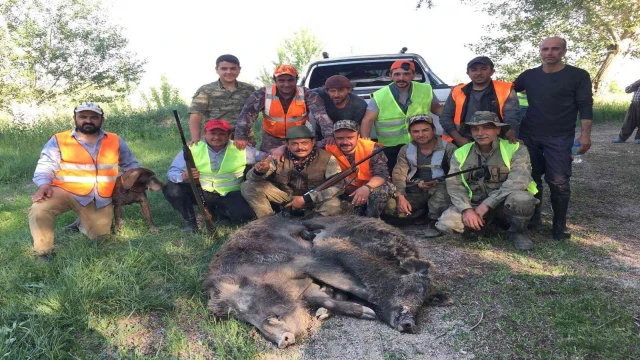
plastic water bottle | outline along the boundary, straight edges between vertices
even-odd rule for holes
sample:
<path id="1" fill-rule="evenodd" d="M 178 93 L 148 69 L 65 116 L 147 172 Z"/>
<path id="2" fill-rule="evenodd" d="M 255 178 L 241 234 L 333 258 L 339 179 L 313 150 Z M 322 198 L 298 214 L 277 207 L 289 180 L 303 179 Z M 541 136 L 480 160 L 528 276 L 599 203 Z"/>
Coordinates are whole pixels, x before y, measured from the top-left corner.
<path id="1" fill-rule="evenodd" d="M 583 160 L 580 154 L 579 155 L 580 142 L 576 141 L 575 141 L 572 148 L 572 152 L 573 162 L 574 164 L 578 164 L 583 162 Z"/>

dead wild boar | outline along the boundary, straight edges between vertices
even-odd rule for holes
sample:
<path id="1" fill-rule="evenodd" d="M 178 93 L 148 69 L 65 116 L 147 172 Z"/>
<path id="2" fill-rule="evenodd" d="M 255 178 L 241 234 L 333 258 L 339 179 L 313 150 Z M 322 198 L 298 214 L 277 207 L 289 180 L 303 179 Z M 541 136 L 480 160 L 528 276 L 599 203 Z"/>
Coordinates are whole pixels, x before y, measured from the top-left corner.
<path id="1" fill-rule="evenodd" d="M 222 247 L 211 262 L 209 275 L 203 285 L 209 296 L 208 308 L 217 316 L 231 316 L 256 326 L 265 337 L 282 348 L 294 343 L 296 338 L 305 333 L 311 319 L 309 307 L 322 307 L 335 313 L 369 319 L 377 317 L 400 332 L 416 332 L 415 314 L 432 292 L 428 271 L 430 263 L 420 258 L 417 248 L 403 233 L 379 220 L 352 216 L 319 218 L 300 222 L 275 216 L 257 220 L 237 230 Z M 362 300 L 366 306 L 332 297 L 321 289 L 320 284 L 343 291 Z"/>
<path id="2" fill-rule="evenodd" d="M 236 231 L 220 249 L 210 264 L 208 277 L 203 284 L 209 296 L 208 308 L 217 316 L 222 317 L 232 316 L 253 325 L 268 339 L 282 348 L 295 343 L 295 339 L 306 332 L 311 320 L 309 307 L 323 307 L 335 313 L 367 319 L 375 319 L 375 313 L 369 308 L 355 303 L 333 299 L 319 287 L 305 271 L 311 267 L 317 273 L 327 278 L 340 271 L 313 265 L 311 248 L 312 244 L 298 236 L 306 228 L 300 223 L 278 217 L 267 217 L 248 224 Z M 348 290 L 359 291 L 338 280 L 334 281 Z"/>
<path id="3" fill-rule="evenodd" d="M 331 267 L 338 267 L 350 278 L 335 282 L 336 277 L 326 277 L 327 274 L 310 272 L 311 276 L 335 288 L 350 292 L 369 303 L 381 320 L 401 332 L 414 333 L 416 329 L 415 317 L 420 307 L 428 299 L 447 300 L 440 294 L 435 293 L 428 276 L 429 262 L 419 258 L 419 253 L 413 242 L 399 230 L 377 219 L 358 217 L 329 217 L 314 219 L 302 222 L 307 229 L 316 233 L 312 250 L 316 268 Z M 359 293 L 353 293 L 353 288 L 358 289 Z"/>

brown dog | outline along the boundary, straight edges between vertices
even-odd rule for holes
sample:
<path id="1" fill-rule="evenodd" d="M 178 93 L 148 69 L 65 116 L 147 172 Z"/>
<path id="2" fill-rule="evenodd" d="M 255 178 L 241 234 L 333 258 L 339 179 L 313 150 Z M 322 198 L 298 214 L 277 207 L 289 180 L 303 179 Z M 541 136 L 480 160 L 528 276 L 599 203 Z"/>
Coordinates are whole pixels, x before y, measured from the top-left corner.
<path id="1" fill-rule="evenodd" d="M 116 233 L 120 231 L 121 227 L 122 210 L 125 205 L 136 203 L 140 203 L 142 213 L 149 229 L 151 233 L 155 234 L 159 233 L 153 222 L 149 203 L 145 190 L 156 191 L 160 191 L 164 187 L 164 183 L 158 179 L 154 172 L 145 168 L 136 168 L 125 172 L 117 178 L 115 187 L 112 196 L 112 200 L 114 211 L 114 218 L 115 222 L 113 232 Z M 74 222 L 66 227 L 64 231 L 80 231 L 80 220 L 78 217 Z"/>

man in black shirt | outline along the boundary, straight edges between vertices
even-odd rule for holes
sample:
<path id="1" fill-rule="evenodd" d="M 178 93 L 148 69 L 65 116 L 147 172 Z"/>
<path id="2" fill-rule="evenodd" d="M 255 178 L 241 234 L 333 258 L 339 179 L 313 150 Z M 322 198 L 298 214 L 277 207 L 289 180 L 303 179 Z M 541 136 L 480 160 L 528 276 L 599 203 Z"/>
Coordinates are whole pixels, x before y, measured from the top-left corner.
<path id="1" fill-rule="evenodd" d="M 367 105 L 366 101 L 352 93 L 352 85 L 347 77 L 340 75 L 335 75 L 328 78 L 325 83 L 323 88 L 319 88 L 311 90 L 320 95 L 324 102 L 327 114 L 334 123 L 340 120 L 354 120 L 359 126 L 366 111 Z M 322 135 L 319 125 L 316 123 L 316 132 L 317 140 L 322 140 Z"/>
<path id="2" fill-rule="evenodd" d="M 555 240 L 571 238 L 566 226 L 566 217 L 571 192 L 570 187 L 571 166 L 572 162 L 571 151 L 574 141 L 576 123 L 578 112 L 581 120 L 581 133 L 577 140 L 580 144 L 579 153 L 584 154 L 591 146 L 592 107 L 593 102 L 590 76 L 585 70 L 564 64 L 562 59 L 566 52 L 566 41 L 558 37 L 550 37 L 540 42 L 539 51 L 542 62 L 540 67 L 526 70 L 515 80 L 514 87 L 517 92 L 526 91 L 529 106 L 526 118 L 521 122 L 520 137 L 529 149 L 532 166 L 532 176 L 538 187 L 537 197 L 542 201 L 542 174 L 550 187 L 552 208 L 554 213 L 552 232 Z M 534 226 L 541 224 L 540 209 L 540 201 L 530 225 Z"/>

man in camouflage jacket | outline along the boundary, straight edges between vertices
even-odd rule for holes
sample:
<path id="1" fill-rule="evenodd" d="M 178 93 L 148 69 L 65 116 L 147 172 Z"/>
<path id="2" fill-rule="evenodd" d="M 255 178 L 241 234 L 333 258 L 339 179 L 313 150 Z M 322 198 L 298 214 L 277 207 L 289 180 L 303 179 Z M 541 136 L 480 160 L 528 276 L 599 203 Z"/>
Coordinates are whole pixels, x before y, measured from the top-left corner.
<path id="1" fill-rule="evenodd" d="M 501 122 L 494 112 L 479 111 L 463 126 L 469 126 L 474 141 L 457 149 L 450 161 L 450 173 L 481 166 L 485 168 L 446 179 L 446 186 L 453 205 L 443 213 L 435 225 L 440 231 L 448 233 L 462 233 L 467 229 L 482 231 L 488 223 L 490 214 L 506 219 L 509 223 L 508 237 L 519 250 L 530 250 L 534 245 L 524 233 L 538 200 L 533 196 L 537 191 L 531 176 L 531 164 L 527 148 L 519 143 L 511 144 L 506 140 L 498 138 L 502 127 L 510 125 Z"/>

